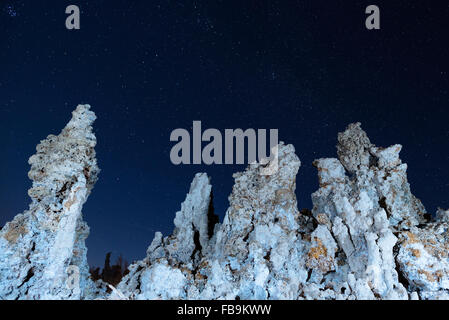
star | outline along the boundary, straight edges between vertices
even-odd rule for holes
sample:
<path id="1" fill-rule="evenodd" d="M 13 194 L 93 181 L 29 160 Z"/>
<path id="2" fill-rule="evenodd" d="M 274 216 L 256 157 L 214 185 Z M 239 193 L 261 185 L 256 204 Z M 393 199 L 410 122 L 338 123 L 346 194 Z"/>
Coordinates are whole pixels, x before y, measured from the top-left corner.
<path id="1" fill-rule="evenodd" d="M 17 12 L 13 6 L 14 5 L 7 5 L 5 9 L 6 13 L 11 17 L 15 17 L 17 16 Z"/>

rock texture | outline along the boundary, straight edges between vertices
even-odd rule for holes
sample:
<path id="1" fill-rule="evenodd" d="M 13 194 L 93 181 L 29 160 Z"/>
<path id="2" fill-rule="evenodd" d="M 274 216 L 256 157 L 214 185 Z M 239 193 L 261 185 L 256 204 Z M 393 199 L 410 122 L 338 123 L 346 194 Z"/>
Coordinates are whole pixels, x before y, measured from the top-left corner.
<path id="1" fill-rule="evenodd" d="M 88 105 L 80 105 L 74 112 L 71 120 L 58 136 L 50 135 L 37 146 L 37 153 L 28 160 L 32 168 L 28 174 L 33 183 L 28 193 L 32 201 L 28 211 L 18 215 L 0 231 L 0 299 L 83 299 L 94 298 L 99 295 L 99 291 L 89 279 L 86 255 L 87 250 L 84 243 L 89 233 L 89 229 L 82 216 L 82 208 L 97 179 L 98 169 L 94 148 L 97 143 L 91 126 L 96 117 Z"/>
<path id="2" fill-rule="evenodd" d="M 408 228 L 418 223 L 422 219 L 423 206 L 410 192 L 406 177 L 406 166 L 402 164 L 398 156 L 401 146 L 397 145 L 384 149 L 378 148 L 371 144 L 365 133 L 358 124 L 352 124 L 338 137 L 339 143 L 337 147 L 339 159 L 319 159 L 314 163 L 318 170 L 320 189 L 311 195 L 314 204 L 313 215 L 320 225 L 325 226 L 339 246 L 331 258 L 340 261 L 340 266 L 334 266 L 335 273 L 346 287 L 345 291 L 349 298 L 362 299 L 406 299 L 408 296 L 406 288 L 400 283 L 395 263 L 393 249 L 398 240 L 394 234 L 395 228 Z"/>
<path id="3" fill-rule="evenodd" d="M 318 171 L 319 189 L 312 194 L 313 209 L 299 211 L 295 194 L 297 173 L 301 164 L 292 145 L 278 144 L 276 163 L 250 164 L 246 171 L 234 175 L 235 183 L 229 199 L 230 205 L 221 224 L 213 211 L 212 187 L 206 173 L 200 173 L 195 176 L 185 200 L 174 220 L 175 229 L 172 235 L 166 237 L 156 233 L 145 258 L 132 264 L 128 273 L 116 288 L 109 286 L 110 293 L 106 295 L 105 284 L 92 282 L 89 277 L 84 241 L 90 231 L 82 218 L 81 209 L 97 178 L 98 169 L 94 149 L 96 142 L 91 126 L 96 117 L 87 106 L 77 106 L 72 119 L 59 136 L 50 136 L 37 147 L 37 154 L 30 158 L 32 186 L 29 192 L 32 202 L 28 211 L 17 216 L 0 231 L 0 299 L 327 299 L 449 299 L 449 211 L 439 210 L 433 218 L 427 214 L 423 205 L 411 192 L 406 173 L 407 167 L 399 158 L 400 144 L 385 148 L 375 147 L 357 122 L 349 125 L 346 130 L 338 135 L 337 158 L 322 158 L 313 162 Z M 73 270 L 79 272 L 78 286 L 70 285 Z M 271 174 L 265 175 L 268 167 Z"/>
<path id="4" fill-rule="evenodd" d="M 213 222 L 217 220 L 212 211 L 211 203 L 212 195 L 210 182 L 206 174 L 200 173 L 195 176 L 185 201 L 181 206 L 181 211 L 176 213 L 174 234 L 164 239 L 158 231 L 147 251 L 147 257 L 143 260 L 129 266 L 129 272 L 118 286 L 118 290 L 127 298 L 132 299 L 183 299 L 187 298 L 185 287 L 192 286 L 194 272 L 198 267 L 201 260 L 209 246 L 210 236 L 213 231 Z M 117 294 L 113 291 L 112 296 L 118 298 Z"/>
<path id="5" fill-rule="evenodd" d="M 409 286 L 410 290 L 415 290 L 419 296 L 424 299 L 449 299 L 449 210 L 444 211 L 439 209 L 434 220 L 423 227 L 413 227 L 408 231 L 400 234 L 400 242 L 397 260 L 401 271 L 406 279 Z"/>
<path id="6" fill-rule="evenodd" d="M 285 298 L 296 298 L 299 279 L 307 277 L 307 273 L 295 266 L 294 261 L 306 263 L 297 250 L 303 246 L 300 235 L 301 227 L 306 227 L 305 218 L 300 216 L 296 206 L 295 187 L 295 177 L 300 164 L 292 146 L 280 145 L 278 171 L 273 175 L 261 175 L 260 170 L 264 168 L 258 164 L 252 164 L 246 172 L 234 175 L 236 182 L 229 200 L 230 205 L 223 223 L 213 225 L 216 220 L 210 212 L 211 188 L 208 177 L 204 174 L 197 174 L 193 181 L 188 195 L 175 219 L 175 230 L 174 235 L 163 239 L 161 234 L 157 233 L 147 252 L 147 258 L 130 266 L 130 272 L 117 288 L 129 299 L 234 299 L 238 297 L 243 299 L 256 298 L 265 299 L 270 297 Z M 282 287 L 290 281 L 290 290 Z"/>
<path id="7" fill-rule="evenodd" d="M 157 233 L 147 252 L 147 257 L 131 266 L 131 272 L 118 286 L 120 297 L 114 292 L 110 298 L 145 299 L 411 299 L 448 298 L 448 251 L 446 237 L 449 212 L 440 210 L 436 217 L 437 221 L 427 223 L 428 216 L 422 203 L 411 193 L 406 174 L 407 166 L 399 159 L 400 145 L 383 148 L 374 146 L 358 123 L 354 123 L 338 136 L 337 158 L 323 158 L 315 161 L 320 187 L 312 196 L 314 206 L 312 210 L 298 211 L 295 193 L 295 177 L 301 164 L 292 145 L 278 145 L 278 170 L 270 176 L 260 174 L 267 165 L 251 164 L 246 171 L 234 175 L 235 183 L 229 200 L 230 204 L 222 224 L 216 224 L 213 233 L 201 233 L 201 224 L 211 230 L 210 214 L 205 208 L 209 206 L 211 188 L 205 173 L 196 176 L 180 212 L 176 214 L 174 235 L 163 239 L 161 234 Z"/>

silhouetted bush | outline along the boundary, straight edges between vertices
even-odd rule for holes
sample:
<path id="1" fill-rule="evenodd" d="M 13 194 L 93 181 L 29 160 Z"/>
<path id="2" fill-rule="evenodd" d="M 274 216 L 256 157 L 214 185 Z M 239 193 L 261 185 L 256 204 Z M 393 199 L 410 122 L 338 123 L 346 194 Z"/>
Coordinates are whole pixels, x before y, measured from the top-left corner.
<path id="1" fill-rule="evenodd" d="M 122 257 L 121 253 L 117 259 L 115 264 L 111 266 L 111 252 L 107 252 L 103 269 L 100 273 L 100 267 L 91 267 L 89 271 L 90 271 L 91 278 L 95 281 L 100 279 L 116 287 L 123 277 L 129 272 L 128 267 L 128 262 Z"/>

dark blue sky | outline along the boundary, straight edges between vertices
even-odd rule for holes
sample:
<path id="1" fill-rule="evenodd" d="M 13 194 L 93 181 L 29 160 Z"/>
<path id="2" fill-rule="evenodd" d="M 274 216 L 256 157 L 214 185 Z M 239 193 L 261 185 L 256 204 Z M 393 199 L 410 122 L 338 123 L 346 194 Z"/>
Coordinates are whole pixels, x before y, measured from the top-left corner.
<path id="1" fill-rule="evenodd" d="M 28 159 L 35 151 L 36 144 L 50 133 L 59 133 L 70 117 L 70 112 L 80 103 L 90 103 L 98 117 L 95 128 L 98 141 L 97 154 L 102 171 L 98 182 L 84 209 L 84 215 L 91 228 L 88 258 L 92 264 L 101 265 L 106 252 L 121 253 L 129 260 L 142 258 L 156 230 L 168 235 L 173 229 L 172 221 L 196 172 L 205 171 L 212 177 L 216 211 L 223 217 L 233 182 L 232 174 L 245 166 L 173 166 L 169 159 L 171 131 L 176 128 L 190 128 L 193 120 L 201 120 L 204 128 L 278 128 L 280 139 L 294 145 L 303 163 L 297 178 L 299 207 L 311 207 L 310 194 L 317 189 L 316 172 L 311 163 L 315 158 L 335 156 L 336 135 L 350 122 L 360 121 L 373 142 L 381 146 L 403 143 L 402 159 L 409 164 L 409 179 L 413 191 L 432 213 L 439 206 L 449 208 L 449 107 L 448 103 L 449 5 L 442 1 L 419 1 L 417 5 L 406 1 L 374 1 L 381 9 L 381 30 L 369 31 L 365 28 L 365 7 L 373 1 L 156 1 L 68 1 L 58 0 L 22 1 L 0 0 L 0 201 L 0 225 L 28 207 Z M 81 8 L 81 30 L 70 31 L 65 28 L 65 7 L 74 3 Z"/>

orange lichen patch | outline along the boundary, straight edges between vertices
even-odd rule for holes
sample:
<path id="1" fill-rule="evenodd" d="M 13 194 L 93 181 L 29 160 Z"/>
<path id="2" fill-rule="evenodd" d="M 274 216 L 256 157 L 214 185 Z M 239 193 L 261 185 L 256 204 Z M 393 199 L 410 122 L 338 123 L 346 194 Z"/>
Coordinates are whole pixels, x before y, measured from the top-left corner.
<path id="1" fill-rule="evenodd" d="M 408 232 L 408 239 L 402 243 L 402 246 L 410 251 L 414 257 L 419 258 L 422 256 L 423 252 L 415 247 L 416 248 L 409 248 L 415 246 L 408 246 L 411 244 L 420 244 L 424 249 L 426 253 L 438 259 L 445 259 L 449 257 L 449 243 L 445 243 L 441 241 L 438 242 L 433 239 L 429 238 L 424 238 L 422 237 L 418 239 L 416 236 Z"/>
<path id="2" fill-rule="evenodd" d="M 423 270 L 418 270 L 418 273 L 426 276 L 427 280 L 431 282 L 434 282 L 438 280 L 438 277 L 434 274 L 430 273 L 429 271 Z"/>
<path id="3" fill-rule="evenodd" d="M 438 236 L 434 236 L 433 230 L 424 230 L 417 235 L 413 234 L 410 232 L 405 233 L 406 240 L 402 242 L 402 246 L 406 247 L 411 244 L 421 244 L 426 252 L 430 255 L 439 259 L 445 259 L 449 257 L 449 243 L 446 238 Z M 410 249 L 412 253 L 414 252 Z M 419 256 L 415 256 L 419 258 Z"/>
<path id="4" fill-rule="evenodd" d="M 192 273 L 192 271 L 188 268 L 184 266 L 180 266 L 178 269 L 184 274 L 191 275 Z"/>
<path id="5" fill-rule="evenodd" d="M 75 196 L 71 199 L 67 200 L 65 204 L 64 205 L 67 210 L 70 210 L 71 206 L 76 202 L 77 198 Z"/>
<path id="6" fill-rule="evenodd" d="M 26 227 L 25 226 L 25 222 L 26 222 L 23 216 L 22 215 L 18 215 L 15 219 L 6 225 L 6 231 L 4 235 L 5 239 L 12 244 L 16 243 L 17 239 L 22 235 L 26 234 L 28 231 Z"/>
<path id="7" fill-rule="evenodd" d="M 441 245 L 433 244 L 428 244 L 431 242 L 426 242 L 424 245 L 424 247 L 429 254 L 435 257 L 440 258 L 447 258 L 449 253 L 448 254 L 448 249 L 449 249 L 447 244 L 439 244 Z"/>
<path id="8" fill-rule="evenodd" d="M 421 256 L 421 252 L 417 249 L 411 249 L 412 254 L 417 258 L 419 258 Z"/>
<path id="9" fill-rule="evenodd" d="M 313 259 L 317 260 L 318 259 L 322 256 L 327 256 L 327 248 L 323 245 L 321 240 L 318 238 L 313 239 L 317 242 L 317 246 L 313 247 L 309 250 L 308 255 L 309 259 Z"/>
<path id="10" fill-rule="evenodd" d="M 416 236 L 412 233 L 410 232 L 406 232 L 406 234 L 408 238 L 408 239 L 404 244 L 404 245 L 416 243 L 419 243 L 419 241 Z"/>
<path id="11" fill-rule="evenodd" d="M 331 270 L 333 266 L 333 261 L 332 257 L 328 256 L 328 252 L 327 249 L 319 238 L 315 238 L 316 245 L 309 250 L 308 254 L 308 258 L 306 263 L 307 267 L 312 268 L 319 268 L 323 272 L 327 272 Z"/>
<path id="12" fill-rule="evenodd" d="M 199 272 L 195 274 L 195 280 L 201 280 L 199 281 L 203 280 L 206 280 L 208 278 L 205 274 L 204 276 L 201 272 Z"/>
<path id="13" fill-rule="evenodd" d="M 439 280 L 444 277 L 444 274 L 442 270 L 438 270 L 434 272 L 434 274 L 437 278 Z"/>

